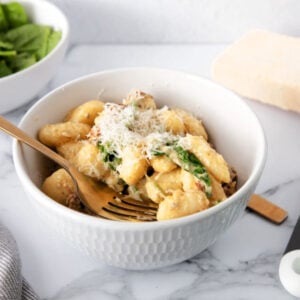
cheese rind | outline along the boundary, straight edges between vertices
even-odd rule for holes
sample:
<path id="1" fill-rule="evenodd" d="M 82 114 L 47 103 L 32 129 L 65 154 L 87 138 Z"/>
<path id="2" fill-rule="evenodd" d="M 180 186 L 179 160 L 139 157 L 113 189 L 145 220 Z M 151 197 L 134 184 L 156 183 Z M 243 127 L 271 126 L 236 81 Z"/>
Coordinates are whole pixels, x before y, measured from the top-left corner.
<path id="1" fill-rule="evenodd" d="M 277 106 L 283 109 L 300 112 L 300 38 L 292 37 L 260 30 L 256 30 L 248 33 L 224 51 L 215 61 L 212 67 L 212 76 L 214 80 L 228 88 L 243 96 Z"/>

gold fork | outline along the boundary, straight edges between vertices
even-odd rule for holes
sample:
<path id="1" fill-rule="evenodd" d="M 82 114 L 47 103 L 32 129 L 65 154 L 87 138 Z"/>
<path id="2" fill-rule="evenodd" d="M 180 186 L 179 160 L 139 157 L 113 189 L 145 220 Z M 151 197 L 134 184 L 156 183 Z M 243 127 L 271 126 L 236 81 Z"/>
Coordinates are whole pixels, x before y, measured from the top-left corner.
<path id="1" fill-rule="evenodd" d="M 143 221 L 156 221 L 157 204 L 153 202 L 148 202 L 138 201 L 117 193 L 104 184 L 96 182 L 78 171 L 71 163 L 55 152 L 37 140 L 31 137 L 26 133 L 8 121 L 4 118 L 0 116 L 0 129 L 48 157 L 66 170 L 71 176 L 75 184 L 80 201 L 92 212 L 101 217 L 112 220 L 123 221 L 132 221 L 136 222 Z"/>

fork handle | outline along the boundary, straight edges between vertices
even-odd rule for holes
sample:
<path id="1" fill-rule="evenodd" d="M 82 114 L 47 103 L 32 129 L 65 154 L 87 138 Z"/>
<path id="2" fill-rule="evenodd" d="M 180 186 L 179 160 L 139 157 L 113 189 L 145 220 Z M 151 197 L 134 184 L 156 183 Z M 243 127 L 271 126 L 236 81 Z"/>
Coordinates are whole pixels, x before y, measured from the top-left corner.
<path id="1" fill-rule="evenodd" d="M 61 156 L 43 144 L 37 140 L 33 138 L 23 131 L 14 125 L 4 118 L 5 117 L 0 116 L 0 129 L 18 140 L 26 144 L 51 159 L 61 166 L 67 170 L 69 170 L 70 166 L 69 162 Z"/>

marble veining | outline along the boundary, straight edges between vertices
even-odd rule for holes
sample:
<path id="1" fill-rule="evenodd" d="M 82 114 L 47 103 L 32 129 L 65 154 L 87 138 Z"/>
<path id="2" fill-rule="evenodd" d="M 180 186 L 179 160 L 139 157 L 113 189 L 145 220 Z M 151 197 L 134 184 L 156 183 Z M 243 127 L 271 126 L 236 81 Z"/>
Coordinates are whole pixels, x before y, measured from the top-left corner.
<path id="1" fill-rule="evenodd" d="M 176 266 L 173 266 L 156 271 L 146 272 L 139 272 L 127 271 L 126 277 L 124 271 L 116 270 L 110 270 L 104 274 L 97 271 L 91 271 L 78 278 L 58 292 L 52 299 L 99 299 L 95 297 L 101 296 L 113 299 L 221 299 L 265 299 L 266 295 L 272 295 L 272 299 L 289 299 L 291 298 L 278 288 L 278 280 L 274 273 L 276 274 L 278 253 L 263 253 L 252 260 L 246 261 L 239 261 L 235 268 L 230 267 L 215 257 L 211 251 L 207 250 L 194 258 Z M 250 297 L 245 294 L 238 294 L 243 290 L 251 291 L 253 289 L 251 293 L 256 294 L 255 298 Z M 268 293 L 261 293 L 263 289 L 267 289 Z M 153 291 L 155 291 L 155 297 L 153 297 Z M 232 293 L 233 289 L 236 294 Z"/>
<path id="2" fill-rule="evenodd" d="M 286 209 L 289 214 L 288 219 L 280 226 L 272 224 L 251 212 L 246 210 L 241 218 L 207 250 L 187 261 L 173 266 L 151 271 L 127 271 L 106 266 L 97 261 L 92 260 L 70 247 L 68 243 L 44 225 L 37 217 L 19 184 L 13 165 L 11 153 L 11 138 L 0 133 L 0 182 L 1 188 L 0 219 L 12 232 L 18 244 L 22 261 L 24 275 L 43 300 L 50 300 L 143 299 L 173 299 L 234 300 L 238 299 L 249 300 L 286 300 L 295 299 L 282 288 L 278 278 L 278 264 L 300 212 L 300 155 L 300 144 L 299 137 L 300 119 L 299 115 L 244 99 L 260 118 L 265 131 L 269 147 L 267 163 L 256 191 Z M 57 72 L 55 77 L 38 97 L 27 104 L 4 115 L 16 125 L 26 111 L 41 97 L 47 92 L 74 78 L 88 73 L 116 67 L 149 66 L 179 69 L 210 78 L 210 65 L 218 53 L 227 45 L 104 45 L 74 44 L 69 50 L 65 60 Z"/>

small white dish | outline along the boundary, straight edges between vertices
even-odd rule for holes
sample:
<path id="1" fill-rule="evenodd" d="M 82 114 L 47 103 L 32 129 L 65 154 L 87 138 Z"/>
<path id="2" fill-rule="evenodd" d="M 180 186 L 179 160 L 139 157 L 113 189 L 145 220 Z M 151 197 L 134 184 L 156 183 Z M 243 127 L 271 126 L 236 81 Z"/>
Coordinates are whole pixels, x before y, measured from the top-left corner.
<path id="1" fill-rule="evenodd" d="M 45 57 L 41 60 L 33 65 L 23 70 L 5 77 L 0 78 L 0 88 L 1 94 L 0 109 L 0 113 L 4 113 L 20 106 L 26 103 L 32 99 L 42 90 L 55 74 L 63 58 L 68 45 L 69 31 L 69 25 L 67 19 L 61 10 L 60 10 L 53 4 L 44 0 L 18 0 L 19 3 L 23 5 L 30 18 L 34 23 L 52 26 L 56 30 L 61 30 L 62 34 L 61 39 L 54 49 Z M 7 3 L 11 1 L 3 1 Z"/>
<path id="2" fill-rule="evenodd" d="M 300 298 L 300 249 L 298 250 L 294 250 L 289 252 L 283 256 L 280 262 L 279 269 L 279 277 L 282 284 L 287 291 L 294 296 Z"/>
<path id="3" fill-rule="evenodd" d="M 59 204 L 45 195 L 40 189 L 46 171 L 45 158 L 33 150 L 14 141 L 13 146 L 13 157 L 17 173 L 23 187 L 41 219 L 60 234 L 76 248 L 85 252 L 86 254 L 110 265 L 128 269 L 152 269 L 181 262 L 201 252 L 213 243 L 243 212 L 250 196 L 254 191 L 262 172 L 266 156 L 266 142 L 262 128 L 256 116 L 238 96 L 214 83 L 202 78 L 177 71 L 145 68 L 137 69 L 125 69 L 102 72 L 80 78 L 58 88 L 38 101 L 24 116 L 20 124 L 21 128 L 34 137 L 42 126 L 48 123 L 60 122 L 70 109 L 88 100 L 98 98 L 100 92 L 103 101 L 120 101 L 132 88 L 137 88 L 153 95 L 159 106 L 180 107 L 192 112 L 202 119 L 216 148 L 237 171 L 239 178 L 239 189 L 234 195 L 216 206 L 192 215 L 168 221 L 137 223 L 111 221 L 82 214 Z"/>

